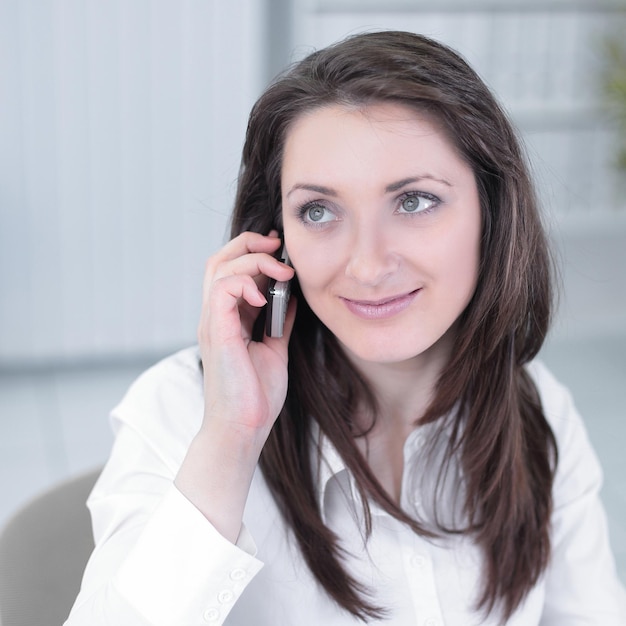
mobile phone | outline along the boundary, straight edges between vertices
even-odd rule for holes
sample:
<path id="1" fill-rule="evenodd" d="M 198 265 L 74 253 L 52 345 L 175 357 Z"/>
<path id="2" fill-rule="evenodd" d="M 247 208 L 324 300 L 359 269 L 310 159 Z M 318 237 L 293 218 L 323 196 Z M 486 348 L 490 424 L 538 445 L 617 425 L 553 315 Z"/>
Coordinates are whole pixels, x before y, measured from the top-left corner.
<path id="1" fill-rule="evenodd" d="M 282 337 L 288 302 L 290 294 L 290 281 L 278 281 L 274 279 L 270 279 L 268 284 L 267 293 L 266 328 L 266 333 L 268 337 Z M 279 257 L 280 261 L 286 264 L 290 264 L 286 248 L 283 244 Z"/>

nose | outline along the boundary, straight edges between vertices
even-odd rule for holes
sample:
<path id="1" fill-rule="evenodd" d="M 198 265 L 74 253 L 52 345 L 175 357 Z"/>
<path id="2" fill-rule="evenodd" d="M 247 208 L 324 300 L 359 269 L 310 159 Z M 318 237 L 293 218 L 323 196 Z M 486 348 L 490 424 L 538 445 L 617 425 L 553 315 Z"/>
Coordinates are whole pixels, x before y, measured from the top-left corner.
<path id="1" fill-rule="evenodd" d="M 369 225 L 360 225 L 354 232 L 349 250 L 349 255 L 345 270 L 347 276 L 364 285 L 374 287 L 382 283 L 397 270 L 399 262 L 397 254 L 393 251 L 393 247 L 387 239 L 379 224 L 371 224 Z"/>

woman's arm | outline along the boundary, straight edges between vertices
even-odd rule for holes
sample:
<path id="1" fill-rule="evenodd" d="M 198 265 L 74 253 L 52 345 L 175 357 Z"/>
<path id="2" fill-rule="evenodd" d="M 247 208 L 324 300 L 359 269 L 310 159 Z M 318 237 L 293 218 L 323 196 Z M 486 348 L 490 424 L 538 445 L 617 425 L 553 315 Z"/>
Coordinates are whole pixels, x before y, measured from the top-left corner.
<path id="1" fill-rule="evenodd" d="M 206 624 L 209 616 L 209 623 L 221 624 L 242 591 L 263 565 L 254 557 L 256 547 L 244 528 L 236 546 L 220 535 L 199 511 L 173 486 L 172 458 L 158 453 L 159 443 L 154 446 L 132 427 L 125 424 L 119 430 L 111 457 L 89 500 L 97 545 L 86 569 L 81 590 L 66 625 L 73 626 L 130 624 L 139 626 L 143 625 Z"/>
<path id="2" fill-rule="evenodd" d="M 284 337 L 252 342 L 252 327 L 265 300 L 263 292 L 268 276 L 281 280 L 291 279 L 294 271 L 271 256 L 280 244 L 279 239 L 246 232 L 230 242 L 207 263 L 199 337 L 204 379 L 200 385 L 201 403 L 192 410 L 200 415 L 193 433 L 186 439 L 172 435 L 180 430 L 177 419 L 186 424 L 185 400 L 192 391 L 184 389 L 188 376 L 181 375 L 182 381 L 172 381 L 171 372 L 160 372 L 161 379 L 140 383 L 126 399 L 120 410 L 133 416 L 122 416 L 113 454 L 90 500 L 97 546 L 85 574 L 83 586 L 66 626 L 128 623 L 166 625 L 221 623 L 241 591 L 262 565 L 254 559 L 255 546 L 242 524 L 243 512 L 260 452 L 285 399 L 287 387 L 287 346 L 295 314 L 293 302 L 288 310 Z"/>
<path id="3" fill-rule="evenodd" d="M 280 338 L 266 338 L 261 342 L 252 341 L 253 326 L 261 308 L 266 302 L 264 294 L 268 276 L 280 280 L 293 278 L 293 269 L 279 262 L 272 255 L 281 243 L 277 237 L 267 237 L 254 233 L 245 233 L 231 241 L 207 263 L 204 281 L 203 307 L 198 333 L 203 366 L 205 403 L 203 424 L 191 445 L 176 478 L 176 486 L 226 538 L 234 542 L 239 534 L 246 500 L 254 471 L 264 444 L 285 400 L 287 389 L 287 348 L 295 314 L 293 301 L 287 317 L 284 336 Z"/>

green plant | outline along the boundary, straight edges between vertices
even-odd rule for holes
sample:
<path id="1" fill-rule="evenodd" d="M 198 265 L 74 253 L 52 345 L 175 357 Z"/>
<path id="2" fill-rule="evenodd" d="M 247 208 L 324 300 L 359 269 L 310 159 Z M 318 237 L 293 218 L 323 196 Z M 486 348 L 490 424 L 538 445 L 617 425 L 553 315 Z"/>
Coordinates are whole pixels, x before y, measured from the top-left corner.
<path id="1" fill-rule="evenodd" d="M 618 168 L 626 173 L 626 39 L 622 33 L 621 37 L 617 35 L 609 37 L 605 40 L 606 69 L 603 83 L 604 93 L 610 114 L 615 120 L 619 131 L 618 146 L 618 152 L 616 162 Z"/>

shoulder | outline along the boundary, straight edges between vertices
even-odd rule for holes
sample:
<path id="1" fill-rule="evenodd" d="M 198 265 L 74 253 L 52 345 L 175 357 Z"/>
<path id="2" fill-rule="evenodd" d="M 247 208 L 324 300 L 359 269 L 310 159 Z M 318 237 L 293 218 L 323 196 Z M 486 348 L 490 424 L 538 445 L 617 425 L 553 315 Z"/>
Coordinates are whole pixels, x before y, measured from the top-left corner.
<path id="1" fill-rule="evenodd" d="M 537 359 L 528 364 L 525 368 L 537 387 L 547 419 L 551 422 L 571 418 L 567 409 L 568 405 L 572 402 L 571 394 L 568 388 L 558 380 L 550 370 L 541 360 Z"/>
<path id="2" fill-rule="evenodd" d="M 591 444 L 584 422 L 577 409 L 569 389 L 557 380 L 550 370 L 538 359 L 527 366 L 527 370 L 538 390 L 545 416 L 555 436 L 558 450 L 558 462 L 555 480 L 556 504 L 563 503 L 576 498 L 584 492 L 598 489 L 602 481 L 601 467 Z"/>
<path id="3" fill-rule="evenodd" d="M 542 361 L 536 360 L 525 367 L 527 371 L 537 388 L 541 401 L 543 410 L 546 418 L 558 439 L 572 429 L 584 428 L 582 420 L 575 407 L 571 392 L 566 386 L 559 381 Z"/>
<path id="4" fill-rule="evenodd" d="M 124 426 L 131 428 L 149 444 L 161 452 L 168 451 L 181 459 L 189 444 L 201 425 L 204 404 L 203 397 L 203 380 L 198 347 L 189 347 L 165 358 L 142 373 L 131 385 L 121 401 L 111 412 L 112 429 L 117 432 Z"/>

